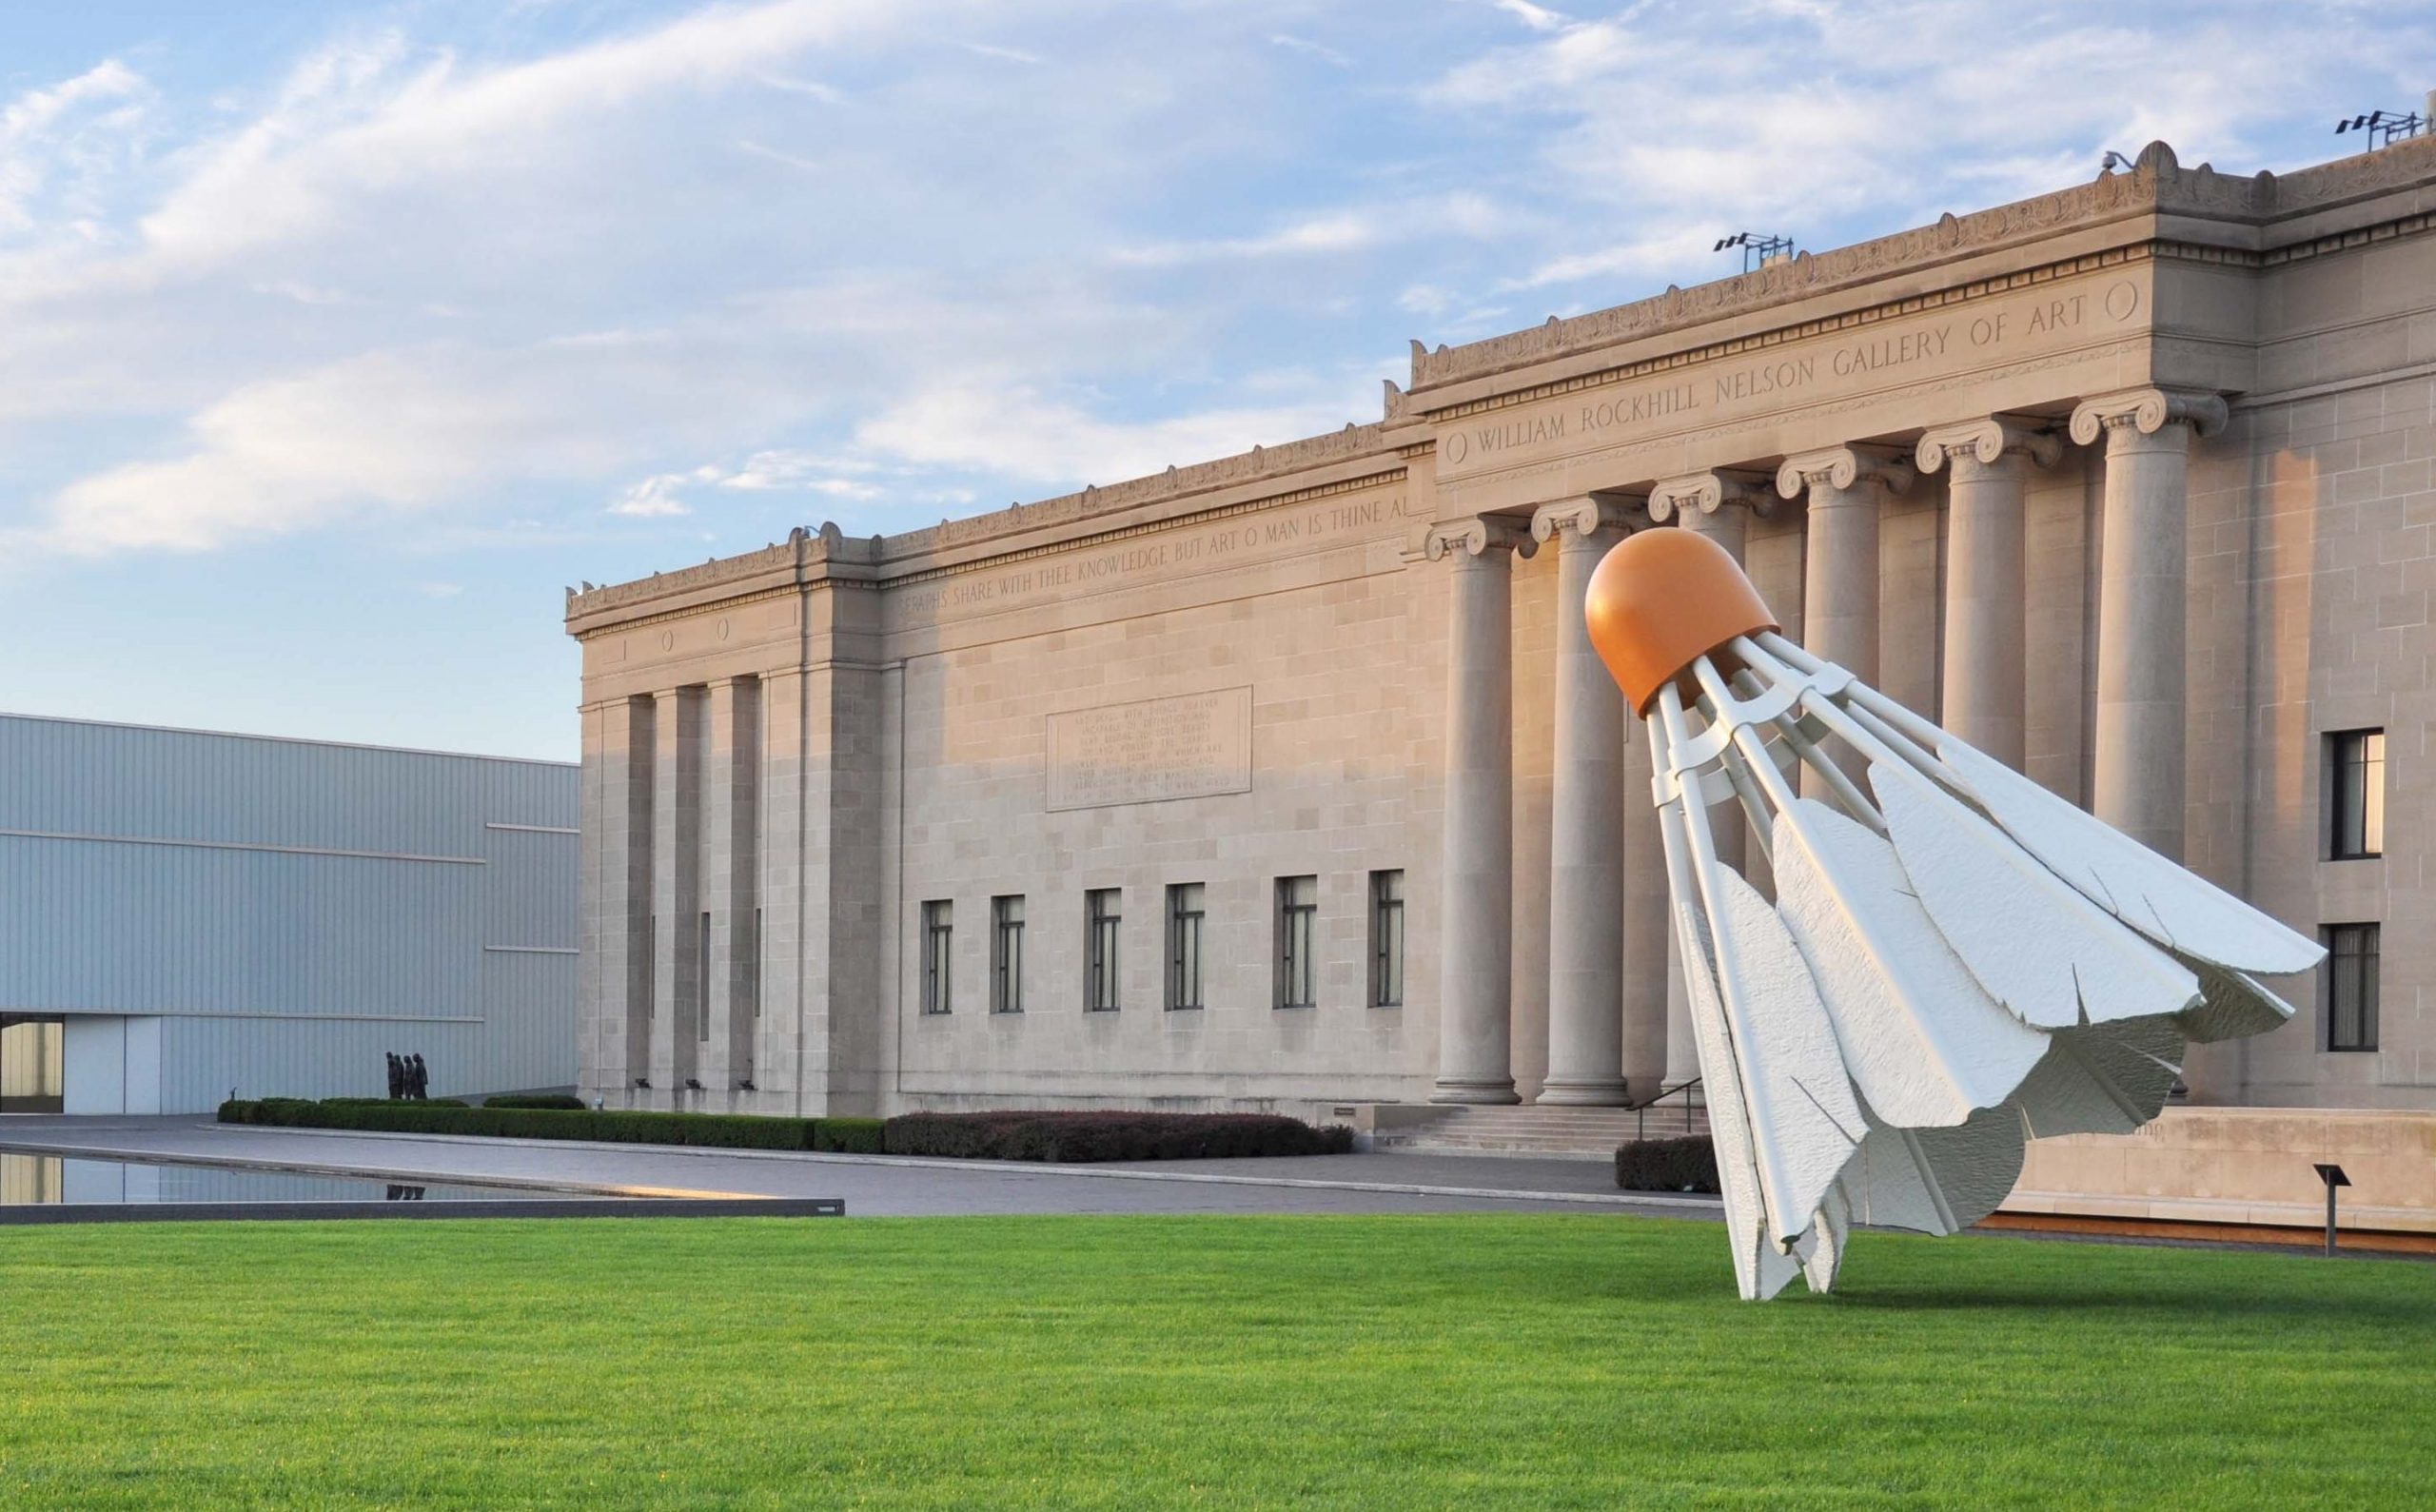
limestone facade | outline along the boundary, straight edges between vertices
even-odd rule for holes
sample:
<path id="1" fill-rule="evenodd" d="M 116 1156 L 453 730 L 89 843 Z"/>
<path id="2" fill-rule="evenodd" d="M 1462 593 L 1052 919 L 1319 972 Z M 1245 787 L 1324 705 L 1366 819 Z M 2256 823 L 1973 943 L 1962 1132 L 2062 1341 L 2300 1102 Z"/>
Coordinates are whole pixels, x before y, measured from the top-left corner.
<path id="1" fill-rule="evenodd" d="M 1634 529 L 1699 528 L 1739 555 L 1790 634 L 2294 926 L 2382 925 L 2375 1049 L 2330 1050 L 2322 980 L 2282 983 L 2302 1011 L 2284 1031 L 2193 1055 L 2192 1102 L 2436 1109 L 2436 894 L 2426 874 L 2436 539 L 2436 138 L 2274 178 L 2182 167 L 2160 143 L 2127 170 L 2053 194 L 1482 343 L 1415 351 L 1378 422 L 894 537 L 848 538 L 829 525 L 750 554 L 569 596 L 566 626 L 583 646 L 582 1086 L 617 1106 L 855 1112 L 1009 1105 L 1313 1109 L 1362 1102 L 1622 1102 L 1698 1072 L 1672 990 L 1642 735 L 1581 643 L 1579 595 L 1598 554 Z M 2384 855 L 2328 861 L 2329 737 L 2384 732 Z"/>

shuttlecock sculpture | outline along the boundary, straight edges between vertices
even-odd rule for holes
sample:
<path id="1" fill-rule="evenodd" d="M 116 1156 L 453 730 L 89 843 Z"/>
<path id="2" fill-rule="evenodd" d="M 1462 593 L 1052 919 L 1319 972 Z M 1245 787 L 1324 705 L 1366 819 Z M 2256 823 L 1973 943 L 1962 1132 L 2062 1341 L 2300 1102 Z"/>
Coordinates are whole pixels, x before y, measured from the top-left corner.
<path id="1" fill-rule="evenodd" d="M 1590 580 L 1586 610 L 1591 639 L 1647 730 L 1677 933 L 1739 1285 L 1745 1299 L 1772 1298 L 1798 1272 L 1815 1291 L 1830 1290 L 1854 1223 L 1952 1234 L 1993 1212 L 2018 1178 L 2026 1137 L 2133 1130 L 2156 1115 L 2177 1077 L 2186 1044 L 2264 1032 L 2294 1011 L 2254 978 L 2313 968 L 2322 949 L 1790 642 L 1728 552 L 1687 529 L 1637 533 L 1609 552 Z M 1710 811 L 1750 826 L 1774 881 L 1774 901 L 1718 856 Z"/>

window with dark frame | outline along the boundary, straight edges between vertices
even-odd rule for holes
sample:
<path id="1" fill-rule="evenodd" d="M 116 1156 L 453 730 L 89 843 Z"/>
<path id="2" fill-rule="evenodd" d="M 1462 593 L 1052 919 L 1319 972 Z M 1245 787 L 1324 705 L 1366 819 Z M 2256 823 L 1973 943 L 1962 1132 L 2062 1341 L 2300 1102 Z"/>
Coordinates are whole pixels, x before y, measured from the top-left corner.
<path id="1" fill-rule="evenodd" d="M 946 1014 L 952 1012 L 952 902 L 947 900 L 925 901 L 921 907 L 922 944 L 921 1010 L 924 1014 Z"/>
<path id="2" fill-rule="evenodd" d="M 992 1013 L 1021 1013 L 1023 1010 L 1023 950 L 1025 920 L 1025 897 L 1021 894 L 994 896 L 992 902 Z"/>
<path id="3" fill-rule="evenodd" d="M 1098 889 L 1086 892 L 1086 1010 L 1091 1011 L 1114 1011 L 1120 1010 L 1121 972 L 1121 889 Z"/>
<path id="4" fill-rule="evenodd" d="M 1317 877 L 1309 876 L 1280 877 L 1276 882 L 1277 983 L 1275 1005 L 1280 1010 L 1313 1008 L 1316 1000 L 1314 946 L 1317 905 Z"/>
<path id="5" fill-rule="evenodd" d="M 2336 860 L 2374 858 L 2383 854 L 2385 821 L 2385 733 L 2381 730 L 2359 730 L 2328 734 L 2327 756 L 2330 784 L 2328 857 Z"/>
<path id="6" fill-rule="evenodd" d="M 2321 937 L 2328 952 L 2326 967 L 2326 1049 L 2331 1052 L 2374 1051 L 2378 1047 L 2380 925 L 2372 923 L 2326 925 Z"/>
<path id="7" fill-rule="evenodd" d="M 1405 909 L 1403 870 L 1373 871 L 1370 874 L 1369 1005 L 1375 1008 L 1401 1008 L 1404 998 Z"/>
<path id="8" fill-rule="evenodd" d="M 1171 884 L 1167 891 L 1167 976 L 1166 1008 L 1170 1011 L 1203 1009 L 1203 933 L 1206 890 L 1204 883 Z"/>

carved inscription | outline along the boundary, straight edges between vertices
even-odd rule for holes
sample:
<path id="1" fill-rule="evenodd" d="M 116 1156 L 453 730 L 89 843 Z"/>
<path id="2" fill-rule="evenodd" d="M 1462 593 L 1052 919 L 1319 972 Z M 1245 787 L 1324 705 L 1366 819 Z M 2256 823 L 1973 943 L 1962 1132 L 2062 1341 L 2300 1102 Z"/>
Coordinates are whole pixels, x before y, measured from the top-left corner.
<path id="1" fill-rule="evenodd" d="M 1581 445 L 1601 445 L 1640 429 L 1651 435 L 1713 424 L 1745 414 L 1867 389 L 1894 381 L 2014 358 L 2025 351 L 2056 349 L 2129 324 L 2140 305 L 2136 285 L 2121 280 L 2098 291 L 2086 285 L 2011 302 L 1899 321 L 1863 336 L 1821 337 L 1781 354 L 1713 368 L 1689 379 L 1671 377 L 1462 423 L 1441 431 L 1437 448 L 1444 471 L 1473 471 L 1502 467 Z"/>
<path id="2" fill-rule="evenodd" d="M 1246 792 L 1251 788 L 1251 688 L 1242 687 L 1202 694 L 1141 700 L 1048 716 L 1046 808 L 1055 811 L 1150 802 Z"/>
<path id="3" fill-rule="evenodd" d="M 1145 579 L 1157 579 L 1284 555 L 1333 538 L 1374 533 L 1405 518 L 1405 495 L 1330 500 L 1242 516 L 1220 524 L 1183 529 L 1096 551 L 1078 551 L 999 571 L 965 574 L 901 591 L 894 600 L 898 613 L 913 616 L 991 610 Z"/>

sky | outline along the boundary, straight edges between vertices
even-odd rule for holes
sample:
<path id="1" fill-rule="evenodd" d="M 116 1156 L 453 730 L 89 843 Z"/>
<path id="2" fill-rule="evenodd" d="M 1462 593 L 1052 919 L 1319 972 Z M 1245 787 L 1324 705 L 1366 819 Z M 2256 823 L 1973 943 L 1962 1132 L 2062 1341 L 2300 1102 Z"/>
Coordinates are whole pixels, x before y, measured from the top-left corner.
<path id="1" fill-rule="evenodd" d="M 567 759 L 577 756 L 578 650 L 563 633 L 564 585 L 623 580 L 763 545 L 800 524 L 889 533 L 1380 418 L 1380 379 L 1407 377 L 1407 340 L 1459 343 L 1736 272 L 1718 236 L 1758 229 L 1819 250 L 2069 185 L 2154 138 L 2230 172 L 2292 168 L 2354 149 L 2334 119 L 2367 108 L 2416 108 L 2436 82 L 2436 10 L 2421 4 L 1759 0 L 1554 8 L 1520 0 L 785 0 L 713 5 L 620 0 L 415 0 L 395 4 L 0 0 L 0 710 Z"/>

